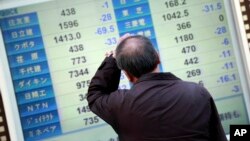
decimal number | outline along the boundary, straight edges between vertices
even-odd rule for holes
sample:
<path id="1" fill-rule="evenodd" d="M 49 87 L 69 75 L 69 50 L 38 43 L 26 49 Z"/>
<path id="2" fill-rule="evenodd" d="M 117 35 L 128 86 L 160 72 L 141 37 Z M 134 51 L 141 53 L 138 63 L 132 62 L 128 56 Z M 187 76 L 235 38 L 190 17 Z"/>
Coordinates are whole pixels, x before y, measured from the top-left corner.
<path id="1" fill-rule="evenodd" d="M 84 48 L 83 44 L 78 44 L 80 45 L 73 45 L 69 47 L 69 52 L 73 53 L 77 52 L 84 51 Z"/>
<path id="2" fill-rule="evenodd" d="M 86 80 L 77 82 L 76 81 L 76 85 L 77 89 L 82 89 L 88 87 L 90 84 L 91 80 Z"/>
<path id="3" fill-rule="evenodd" d="M 213 4 L 208 4 L 204 5 L 203 11 L 206 13 L 211 12 L 217 11 L 222 9 L 222 3 L 220 2 Z"/>
<path id="4" fill-rule="evenodd" d="M 187 65 L 198 64 L 199 62 L 199 58 L 197 57 L 192 57 L 194 58 L 185 59 L 184 64 L 185 65 L 186 65 L 189 66 Z"/>
<path id="5" fill-rule="evenodd" d="M 71 16 L 76 14 L 76 12 L 75 8 L 70 8 L 66 9 L 63 9 L 61 12 L 61 16 Z"/>
<path id="6" fill-rule="evenodd" d="M 93 116 L 95 117 L 91 117 L 85 118 L 83 119 L 86 126 L 88 125 L 92 125 L 98 123 L 100 121 L 98 116 Z"/>
<path id="7" fill-rule="evenodd" d="M 74 33 L 76 34 L 71 33 L 63 35 L 55 36 L 54 39 L 55 43 L 62 43 L 70 41 L 75 40 L 81 39 L 81 33 L 79 32 Z"/>
<path id="8" fill-rule="evenodd" d="M 79 56 L 81 57 L 77 57 L 71 58 L 72 64 L 75 65 L 86 63 L 87 61 L 85 56 Z"/>
<path id="9" fill-rule="evenodd" d="M 188 17 L 189 15 L 189 11 L 186 9 L 182 11 L 176 11 L 172 13 L 169 13 L 165 14 L 162 16 L 164 21 L 170 21 L 176 19 L 185 18 L 183 17 Z"/>
<path id="10" fill-rule="evenodd" d="M 70 78 L 76 78 L 82 76 L 90 74 L 89 73 L 88 68 L 84 68 L 86 69 L 74 70 L 67 72 L 70 74 Z"/>
<path id="11" fill-rule="evenodd" d="M 226 74 L 224 75 L 219 77 L 218 81 L 216 82 L 221 83 L 226 83 L 237 80 L 236 74 L 230 74 L 232 75 L 228 74 Z"/>
<path id="12" fill-rule="evenodd" d="M 80 106 L 82 107 L 78 107 L 77 110 L 78 114 L 83 114 L 91 111 L 89 107 L 90 106 Z"/>
<path id="13" fill-rule="evenodd" d="M 199 69 L 192 69 L 194 70 L 190 70 L 186 71 L 187 75 L 187 79 L 188 78 L 199 76 L 201 75 L 201 70 Z"/>
<path id="14" fill-rule="evenodd" d="M 179 6 L 186 5 L 187 4 L 186 0 L 167 0 L 165 3 L 166 8 L 178 7 Z"/>
<path id="15" fill-rule="evenodd" d="M 114 32 L 115 30 L 115 29 L 114 25 L 112 25 L 108 26 L 98 27 L 95 33 L 98 35 L 103 35 Z"/>
<path id="16" fill-rule="evenodd" d="M 60 29 L 64 30 L 62 29 L 68 29 L 76 27 L 80 26 L 79 25 L 79 24 L 77 20 L 72 20 L 74 21 L 68 21 L 59 23 L 59 24 Z"/>

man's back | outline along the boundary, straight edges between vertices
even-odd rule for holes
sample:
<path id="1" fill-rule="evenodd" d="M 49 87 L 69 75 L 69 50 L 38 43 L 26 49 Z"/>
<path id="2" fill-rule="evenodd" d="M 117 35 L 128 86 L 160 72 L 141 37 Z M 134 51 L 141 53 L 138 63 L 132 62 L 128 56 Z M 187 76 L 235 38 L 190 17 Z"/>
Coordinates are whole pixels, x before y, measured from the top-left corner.
<path id="1" fill-rule="evenodd" d="M 170 73 L 149 73 L 144 75 L 132 86 L 131 90 L 117 90 L 120 77 L 120 71 L 117 67 L 114 59 L 110 58 L 106 58 L 91 81 L 89 89 L 88 97 L 87 97 L 91 110 L 112 126 L 114 130 L 118 133 L 120 141 L 203 141 L 226 141 L 225 135 L 223 130 L 212 98 L 206 89 L 194 83 L 186 82 L 179 79 Z"/>
<path id="2" fill-rule="evenodd" d="M 121 91 L 124 95 L 122 100 L 114 105 L 113 106 L 112 110 L 117 118 L 118 129 L 121 133 L 119 134 L 124 137 L 124 139 L 130 136 L 136 137 L 136 140 L 176 140 L 181 139 L 186 140 L 192 138 L 200 141 L 209 139 L 209 125 L 210 113 L 212 112 L 206 109 L 210 109 L 210 97 L 203 88 L 196 84 L 182 81 L 169 73 L 153 73 L 142 76 L 130 91 Z M 116 95 L 122 94 L 120 93 Z"/>

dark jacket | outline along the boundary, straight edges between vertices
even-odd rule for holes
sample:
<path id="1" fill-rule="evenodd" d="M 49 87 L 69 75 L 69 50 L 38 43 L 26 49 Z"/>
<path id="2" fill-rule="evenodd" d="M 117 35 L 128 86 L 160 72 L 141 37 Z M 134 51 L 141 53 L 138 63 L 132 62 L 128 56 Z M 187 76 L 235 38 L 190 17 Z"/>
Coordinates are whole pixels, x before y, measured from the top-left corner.
<path id="1" fill-rule="evenodd" d="M 185 82 L 170 73 L 151 73 L 143 75 L 132 87 L 130 90 L 117 90 L 120 78 L 121 71 L 117 67 L 115 59 L 111 57 L 107 57 L 98 69 L 90 84 L 87 96 L 87 100 L 92 111 L 112 126 L 114 130 L 118 133 L 120 141 L 226 141 L 226 139 L 217 111 L 216 107 L 212 98 L 208 91 L 203 87 L 191 82 Z"/>

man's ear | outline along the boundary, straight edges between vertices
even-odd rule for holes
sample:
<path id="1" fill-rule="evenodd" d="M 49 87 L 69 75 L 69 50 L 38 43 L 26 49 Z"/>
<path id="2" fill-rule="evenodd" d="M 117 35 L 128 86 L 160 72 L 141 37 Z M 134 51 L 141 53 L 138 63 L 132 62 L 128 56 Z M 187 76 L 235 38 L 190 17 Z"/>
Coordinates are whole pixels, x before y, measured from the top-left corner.
<path id="1" fill-rule="evenodd" d="M 157 64 L 159 65 L 161 63 L 160 59 L 160 55 L 157 51 Z"/>
<path id="2" fill-rule="evenodd" d="M 134 83 L 139 79 L 128 72 L 124 70 L 124 72 L 126 76 L 129 80 L 130 82 Z"/>

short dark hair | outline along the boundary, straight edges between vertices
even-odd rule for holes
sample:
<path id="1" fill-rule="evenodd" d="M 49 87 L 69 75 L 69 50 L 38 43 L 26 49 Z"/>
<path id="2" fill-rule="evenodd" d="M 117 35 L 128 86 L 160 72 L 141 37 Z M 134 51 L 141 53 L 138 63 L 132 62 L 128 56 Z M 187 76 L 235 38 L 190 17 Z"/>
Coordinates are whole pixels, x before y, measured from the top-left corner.
<path id="1" fill-rule="evenodd" d="M 116 58 L 117 64 L 119 68 L 126 71 L 134 76 L 138 78 L 144 74 L 152 72 L 157 66 L 159 63 L 159 57 L 157 52 L 153 46 L 151 42 L 147 37 L 139 35 L 134 35 L 136 36 L 131 36 L 122 41 L 117 47 L 116 50 Z M 127 44 L 129 44 L 133 43 L 132 47 Z"/>

